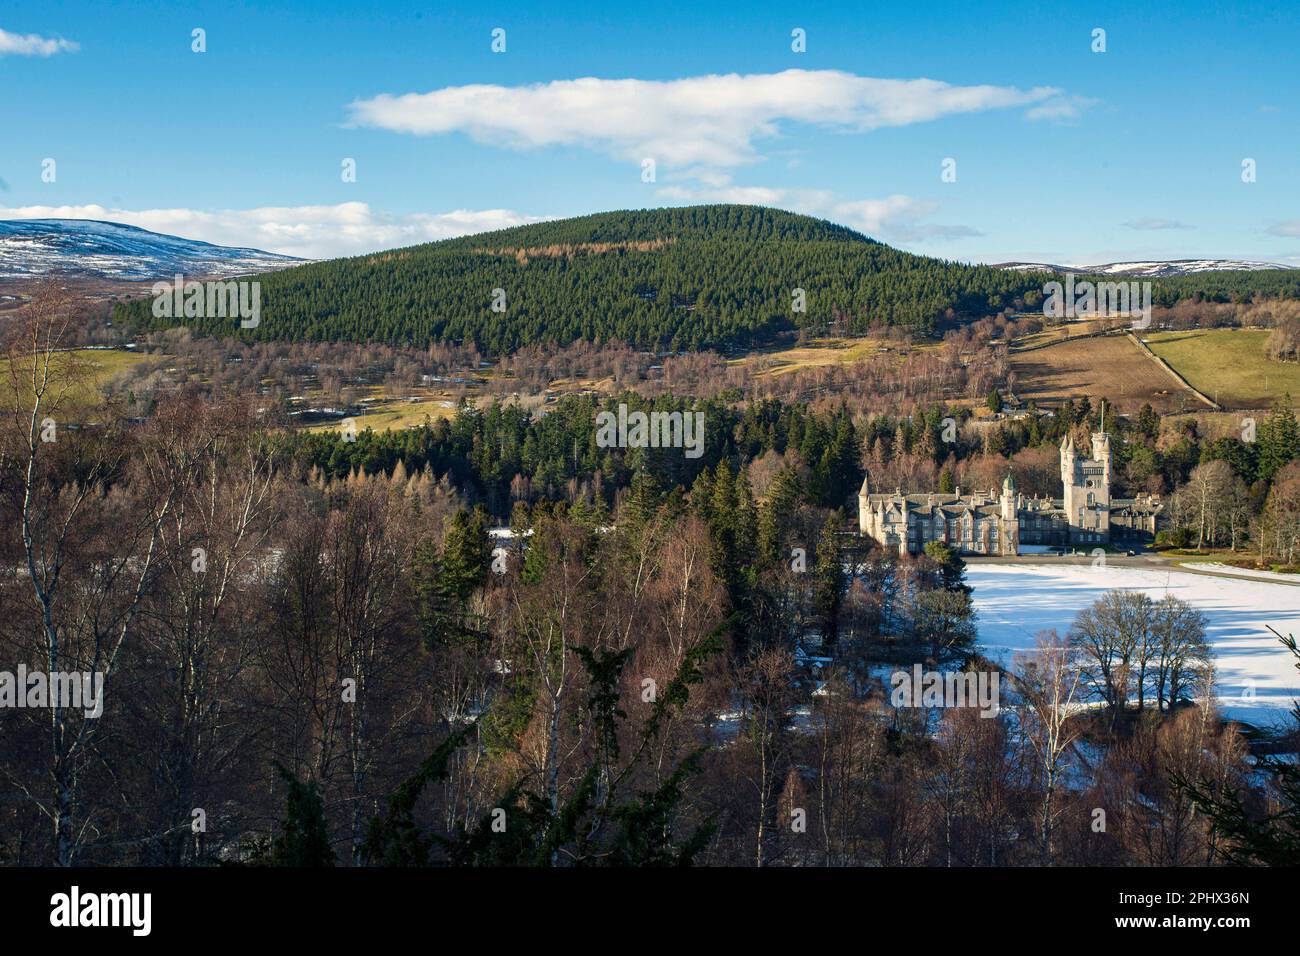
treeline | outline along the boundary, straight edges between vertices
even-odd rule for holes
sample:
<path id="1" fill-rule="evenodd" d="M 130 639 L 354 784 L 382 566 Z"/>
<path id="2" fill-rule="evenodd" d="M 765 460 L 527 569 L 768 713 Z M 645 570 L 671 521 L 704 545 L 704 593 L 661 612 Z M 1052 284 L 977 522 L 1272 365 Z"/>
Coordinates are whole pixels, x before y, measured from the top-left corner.
<path id="1" fill-rule="evenodd" d="M 1270 270 L 1243 270 L 1203 272 L 1179 276 L 1164 277 L 1153 281 L 1152 294 L 1153 305 L 1169 308 L 1180 302 L 1247 304 L 1270 299 L 1300 299 L 1300 270 L 1288 269 Z M 1112 277 L 1105 281 L 1116 281 Z"/>
<path id="2" fill-rule="evenodd" d="M 508 514 L 514 500 L 587 499 L 610 507 L 635 473 L 643 471 L 662 487 L 690 487 L 700 474 L 724 461 L 736 468 L 767 455 L 793 454 L 806 469 L 811 498 L 822 507 L 844 506 L 861 481 L 859 434 L 847 408 L 819 414 L 801 406 L 771 400 L 735 407 L 722 398 L 697 401 L 667 394 L 650 400 L 631 392 L 602 400 L 590 395 L 566 396 L 539 415 L 515 405 L 495 402 L 482 408 L 463 407 L 454 418 L 400 431 L 362 431 L 351 442 L 332 432 L 287 432 L 276 437 L 284 451 L 335 479 L 355 471 L 390 474 L 399 462 L 408 474 L 428 468 L 438 475 L 448 475 L 455 485 L 498 517 Z M 602 411 L 616 412 L 621 403 L 632 413 L 639 411 L 704 415 L 703 444 L 698 458 L 687 457 L 682 448 L 599 447 L 595 416 Z"/>
<path id="3" fill-rule="evenodd" d="M 798 470 L 813 504 L 855 513 L 857 491 L 865 473 L 875 490 L 922 492 L 997 488 L 1009 469 L 1024 493 L 1060 497 L 1059 446 L 1068 433 L 1086 450 L 1090 432 L 1103 429 L 1112 436 L 1112 496 L 1165 495 L 1170 526 L 1164 540 L 1179 547 L 1192 542 L 1258 548 L 1261 561 L 1280 556 L 1287 565 L 1296 552 L 1293 513 L 1300 508 L 1294 477 L 1300 455 L 1300 425 L 1285 402 L 1230 434 L 1204 432 L 1194 418 L 1163 419 L 1146 404 L 1133 418 L 1120 418 L 1108 404 L 1102 423 L 1101 402 L 1069 400 L 1045 416 L 1031 404 L 1023 416 L 990 423 L 973 420 L 969 408 L 932 405 L 908 414 L 853 415 L 845 404 L 824 411 L 771 399 L 736 405 L 732 394 L 700 401 L 665 394 L 649 400 L 630 392 L 617 397 L 567 396 L 538 416 L 514 405 L 494 403 L 480 409 L 463 407 L 454 418 L 400 431 L 362 432 L 351 442 L 334 433 L 289 432 L 278 437 L 286 452 L 335 479 L 356 472 L 390 474 L 399 464 L 407 474 L 427 469 L 450 480 L 471 499 L 503 518 L 518 500 L 580 499 L 612 508 L 637 472 L 644 471 L 661 486 L 690 488 L 699 475 L 721 463 L 766 475 L 785 464 Z M 615 411 L 621 402 L 631 411 L 702 412 L 706 426 L 700 457 L 688 459 L 680 448 L 599 448 L 594 425 L 599 411 Z"/>

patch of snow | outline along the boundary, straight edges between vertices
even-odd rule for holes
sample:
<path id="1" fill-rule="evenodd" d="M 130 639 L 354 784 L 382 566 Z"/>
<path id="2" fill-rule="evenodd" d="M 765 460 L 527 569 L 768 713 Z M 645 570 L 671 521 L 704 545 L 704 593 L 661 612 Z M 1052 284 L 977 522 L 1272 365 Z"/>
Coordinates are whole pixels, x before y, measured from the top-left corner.
<path id="1" fill-rule="evenodd" d="M 1240 568 L 1220 562 L 1190 562 L 1180 564 L 1180 566 L 1195 569 L 1220 572 L 1226 574 L 1264 579 L 1269 580 L 1291 582 L 1300 586 L 1300 574 L 1286 573 Z"/>

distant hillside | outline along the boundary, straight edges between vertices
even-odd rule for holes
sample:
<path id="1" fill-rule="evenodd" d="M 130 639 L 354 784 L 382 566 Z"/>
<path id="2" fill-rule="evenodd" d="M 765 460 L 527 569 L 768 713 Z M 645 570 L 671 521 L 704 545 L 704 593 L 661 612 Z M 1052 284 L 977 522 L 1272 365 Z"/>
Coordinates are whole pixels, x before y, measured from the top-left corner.
<path id="1" fill-rule="evenodd" d="M 621 340 L 643 347 L 675 349 L 755 345 L 770 341 L 781 331 L 842 320 L 845 331 L 861 331 L 876 323 L 902 324 L 927 332 L 949 310 L 976 318 L 1014 304 L 1017 297 L 1042 286 L 1043 276 L 947 262 L 902 252 L 827 221 L 762 207 L 721 205 L 607 213 L 537 224 L 353 258 L 313 263 L 263 277 L 261 326 L 238 334 L 269 339 L 349 340 L 421 345 L 431 342 L 470 342 L 497 353 L 534 343 Z M 141 303 L 118 312 L 121 321 L 154 328 L 164 325 Z M 229 321 L 189 320 L 185 323 L 205 332 L 232 334 Z M 806 312 L 794 312 L 792 292 L 796 287 L 806 292 Z M 494 289 L 504 289 L 506 312 L 491 311 Z"/>
<path id="2" fill-rule="evenodd" d="M 1066 273 L 1144 278 L 1164 278 L 1214 272 L 1250 272 L 1273 271 L 1287 273 L 1300 267 L 1248 260 L 1220 259 L 1180 259 L 1175 260 L 1116 262 L 1097 265 L 1062 265 L 1042 263 L 1014 262 L 998 263 L 993 267 L 1025 271 Z"/>
<path id="3" fill-rule="evenodd" d="M 169 279 L 178 273 L 197 278 L 246 274 L 298 264 L 304 260 L 247 248 L 232 248 L 158 233 L 128 225 L 92 220 L 68 219 L 0 220 L 0 279 L 17 280 L 30 279 L 52 273 L 71 278 L 139 281 Z"/>

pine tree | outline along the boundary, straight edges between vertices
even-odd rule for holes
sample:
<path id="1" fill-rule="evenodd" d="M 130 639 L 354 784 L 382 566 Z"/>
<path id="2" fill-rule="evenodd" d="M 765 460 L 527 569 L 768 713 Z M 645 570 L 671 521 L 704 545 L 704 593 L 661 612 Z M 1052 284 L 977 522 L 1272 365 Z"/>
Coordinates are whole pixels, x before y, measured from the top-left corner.
<path id="1" fill-rule="evenodd" d="M 487 516 L 480 508 L 472 511 L 461 509 L 449 516 L 441 551 L 429 540 L 417 544 L 414 559 L 413 588 L 417 614 L 423 628 L 426 647 L 471 642 L 482 636 L 470 610 L 471 597 L 485 582 L 490 569 L 491 547 L 487 532 Z"/>
<path id="2" fill-rule="evenodd" d="M 284 867 L 330 867 L 335 865 L 335 855 L 330 845 L 322 801 L 316 782 L 309 780 L 305 782 L 299 781 L 278 763 L 274 766 L 287 785 L 287 807 L 280 834 L 273 843 L 270 858 L 270 865 Z"/>
<path id="3" fill-rule="evenodd" d="M 814 592 L 814 602 L 824 641 L 830 646 L 837 640 L 839 611 L 847 585 L 846 577 L 837 537 L 840 524 L 836 513 L 831 513 L 824 524 L 817 544 L 813 586 Z"/>
<path id="4" fill-rule="evenodd" d="M 1269 482 L 1282 467 L 1300 455 L 1300 427 L 1290 407 L 1289 393 L 1284 400 L 1279 400 L 1268 417 L 1257 430 L 1258 456 L 1258 477 Z"/>

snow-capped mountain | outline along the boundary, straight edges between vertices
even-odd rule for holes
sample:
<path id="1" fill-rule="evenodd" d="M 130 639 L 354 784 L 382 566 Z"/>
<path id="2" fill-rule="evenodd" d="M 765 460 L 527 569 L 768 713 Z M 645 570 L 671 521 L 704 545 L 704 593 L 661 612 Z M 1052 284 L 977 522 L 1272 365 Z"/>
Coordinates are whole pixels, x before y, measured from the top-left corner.
<path id="1" fill-rule="evenodd" d="M 1061 265 L 1045 263 L 1008 262 L 995 264 L 995 268 L 1012 269 L 1022 271 L 1043 271 L 1095 275 L 1112 275 L 1147 278 L 1157 278 L 1192 274 L 1213 271 L 1252 271 L 1300 268 L 1300 266 L 1246 260 L 1224 259 L 1181 259 L 1183 260 L 1117 262 L 1098 265 Z"/>
<path id="2" fill-rule="evenodd" d="M 233 248 L 152 232 L 138 227 L 102 221 L 74 219 L 36 219 L 28 220 L 0 220 L 0 279 L 23 279 L 52 272 L 84 278 L 134 281 L 168 279 L 179 273 L 189 277 L 219 277 L 261 272 L 297 265 L 305 260 L 248 248 Z"/>

